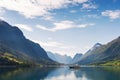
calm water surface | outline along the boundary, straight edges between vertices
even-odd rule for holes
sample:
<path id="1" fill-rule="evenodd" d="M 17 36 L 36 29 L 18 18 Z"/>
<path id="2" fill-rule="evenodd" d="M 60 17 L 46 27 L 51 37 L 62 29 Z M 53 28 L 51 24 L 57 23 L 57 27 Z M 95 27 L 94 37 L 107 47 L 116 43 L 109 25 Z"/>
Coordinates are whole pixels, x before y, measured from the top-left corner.
<path id="1" fill-rule="evenodd" d="M 81 68 L 76 70 L 72 69 L 70 69 L 67 67 L 63 67 L 61 68 L 0 68 L 0 80 L 120 80 L 120 67 L 81 67 Z"/>

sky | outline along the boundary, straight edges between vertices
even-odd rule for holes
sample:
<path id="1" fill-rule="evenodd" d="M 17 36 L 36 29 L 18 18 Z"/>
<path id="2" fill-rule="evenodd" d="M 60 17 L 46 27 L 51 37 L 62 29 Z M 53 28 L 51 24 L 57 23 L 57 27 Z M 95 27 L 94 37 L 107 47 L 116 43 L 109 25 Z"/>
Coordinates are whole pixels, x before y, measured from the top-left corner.
<path id="1" fill-rule="evenodd" d="M 11 25 L 19 27 L 27 38 L 35 42 L 40 44 L 46 51 L 50 51 L 54 53 L 58 53 L 62 55 L 68 55 L 72 57 L 77 53 L 83 53 L 83 54 L 88 50 L 95 44 L 97 43 L 106 44 L 112 40 L 120 36 L 120 0 L 0 0 L 0 19 L 4 20 L 11 24 Z"/>

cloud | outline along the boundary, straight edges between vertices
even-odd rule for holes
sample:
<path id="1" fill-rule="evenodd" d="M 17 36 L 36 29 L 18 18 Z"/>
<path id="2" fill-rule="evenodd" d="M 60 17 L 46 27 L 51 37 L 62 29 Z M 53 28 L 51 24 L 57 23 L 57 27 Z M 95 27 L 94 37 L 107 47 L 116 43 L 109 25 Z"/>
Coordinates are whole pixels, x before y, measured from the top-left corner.
<path id="1" fill-rule="evenodd" d="M 80 52 L 84 53 L 83 54 L 91 48 L 91 46 L 86 46 L 81 48 L 73 45 L 69 45 L 56 41 L 46 41 L 34 40 L 35 39 L 31 40 L 41 45 L 46 51 L 50 51 L 61 54 L 61 55 L 65 55 L 65 54 L 69 55 L 73 57 L 76 53 Z"/>
<path id="2" fill-rule="evenodd" d="M 43 26 L 39 25 L 35 26 L 38 28 L 44 30 L 51 31 L 55 32 L 54 31 L 67 29 L 72 28 L 74 25 L 75 24 L 71 21 L 69 21 L 65 20 L 67 21 L 62 21 L 57 23 L 53 23 L 54 25 L 54 27 L 52 28 L 47 28 Z"/>
<path id="3" fill-rule="evenodd" d="M 79 28 L 84 28 L 90 26 L 94 26 L 96 24 L 92 23 L 87 23 L 89 24 L 83 24 L 76 26 Z"/>
<path id="4" fill-rule="evenodd" d="M 95 5 L 91 3 L 84 3 L 83 5 L 82 3 L 82 8 L 80 9 L 97 9 L 97 5 Z"/>
<path id="5" fill-rule="evenodd" d="M 44 20 L 50 21 L 54 21 L 53 16 L 49 15 L 45 15 L 41 18 Z"/>
<path id="6" fill-rule="evenodd" d="M 0 10 L 0 14 L 4 13 L 4 11 L 1 7 Z"/>
<path id="7" fill-rule="evenodd" d="M 54 23 L 53 22 L 54 26 L 53 28 L 47 28 L 43 26 L 39 25 L 35 26 L 38 28 L 43 30 L 52 31 L 52 32 L 60 30 L 64 30 L 72 28 L 84 28 L 90 26 L 94 26 L 95 24 L 94 23 L 82 24 L 78 24 L 78 25 L 73 22 L 73 21 L 66 20 L 64 21 Z"/>
<path id="8" fill-rule="evenodd" d="M 120 10 L 107 10 L 101 13 L 103 15 L 101 16 L 106 16 L 110 18 L 111 19 L 116 19 L 120 18 Z"/>
<path id="9" fill-rule="evenodd" d="M 62 43 L 55 41 L 45 41 L 47 42 L 43 41 L 45 42 L 38 40 L 31 40 L 33 41 L 40 44 L 41 46 L 46 47 L 53 47 L 54 49 L 54 47 L 63 49 L 72 48 L 72 46 L 68 46 Z"/>
<path id="10" fill-rule="evenodd" d="M 73 0 L 74 3 L 81 3 L 88 2 L 90 0 Z M 69 0 L 69 1 L 70 1 L 71 0 Z"/>
<path id="11" fill-rule="evenodd" d="M 0 0 L 0 8 L 3 8 L 7 10 L 16 11 L 19 13 L 23 15 L 27 18 L 33 18 L 39 16 L 49 15 L 51 10 L 58 9 L 66 7 L 71 4 L 73 4 L 73 5 L 78 3 L 81 4 L 89 1 L 87 0 Z"/>
<path id="12" fill-rule="evenodd" d="M 52 37 L 48 37 L 48 40 L 52 40 L 53 38 Z"/>
<path id="13" fill-rule="evenodd" d="M 46 51 L 51 51 L 55 53 L 58 53 L 62 55 L 68 54 L 66 55 L 74 56 L 75 54 L 76 53 L 80 51 L 81 50 L 77 49 L 79 48 L 71 45 L 69 45 L 56 41 L 45 41 L 35 40 L 31 40 L 33 41 L 40 44 Z"/>
<path id="14" fill-rule="evenodd" d="M 23 24 L 16 24 L 14 25 L 21 29 L 23 29 L 27 31 L 32 32 L 34 30 L 32 28 L 27 25 Z"/>
<path id="15" fill-rule="evenodd" d="M 70 13 L 76 13 L 78 11 L 74 10 L 71 10 Z"/>
<path id="16" fill-rule="evenodd" d="M 5 20 L 5 18 L 0 15 L 0 20 Z"/>
<path id="17" fill-rule="evenodd" d="M 92 18 L 96 18 L 96 19 L 100 18 L 100 16 L 96 14 L 88 14 L 90 15 L 85 15 L 85 17 Z"/>
<path id="18" fill-rule="evenodd" d="M 46 42 L 43 42 L 38 40 L 31 40 L 33 41 L 40 44 L 40 45 L 50 47 L 57 47 L 62 45 L 62 44 L 58 42 L 52 41 L 48 42 L 50 41 Z"/>
<path id="19" fill-rule="evenodd" d="M 1 20 L 5 20 L 5 17 L 4 19 L 3 15 L 5 11 L 1 8 L 0 9 L 0 18 Z"/>

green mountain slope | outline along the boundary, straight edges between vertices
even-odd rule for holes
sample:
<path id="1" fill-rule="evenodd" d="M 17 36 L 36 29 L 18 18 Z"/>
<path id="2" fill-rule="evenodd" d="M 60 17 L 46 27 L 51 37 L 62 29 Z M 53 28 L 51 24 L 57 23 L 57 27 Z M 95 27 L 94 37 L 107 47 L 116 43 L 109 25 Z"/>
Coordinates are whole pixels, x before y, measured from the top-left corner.
<path id="1" fill-rule="evenodd" d="M 2 56 L 1 54 L 7 53 L 11 54 L 19 60 L 29 63 L 34 64 L 32 63 L 37 64 L 55 64 L 55 62 L 49 58 L 46 52 L 40 45 L 29 40 L 25 38 L 25 37 L 20 29 L 16 27 L 10 25 L 6 22 L 4 21 L 0 21 L 0 55 Z"/>
<path id="2" fill-rule="evenodd" d="M 120 59 L 116 60 L 114 60 L 103 62 L 95 63 L 92 65 L 96 65 L 105 66 L 120 66 Z"/>
<path id="3" fill-rule="evenodd" d="M 84 55 L 83 56 L 79 62 L 77 63 L 82 64 L 93 64 L 98 63 L 107 62 L 115 60 L 120 60 L 120 37 L 118 37 L 118 38 L 112 41 L 105 45 L 101 45 L 101 46 L 94 49 L 90 50 Z"/>

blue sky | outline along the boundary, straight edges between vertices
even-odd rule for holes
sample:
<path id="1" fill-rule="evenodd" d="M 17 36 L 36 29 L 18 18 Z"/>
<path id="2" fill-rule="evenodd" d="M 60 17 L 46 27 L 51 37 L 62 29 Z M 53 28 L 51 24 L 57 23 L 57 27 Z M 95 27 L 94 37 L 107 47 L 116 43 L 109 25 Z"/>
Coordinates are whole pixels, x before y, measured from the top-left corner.
<path id="1" fill-rule="evenodd" d="M 120 4 L 120 0 L 70 0 L 0 0 L 0 19 L 2 19 L 8 22 L 12 25 L 14 25 L 20 28 L 23 32 L 26 37 L 31 40 L 40 44 L 46 51 L 50 51 L 56 53 L 62 54 L 63 55 L 68 55 L 73 57 L 76 53 L 83 53 L 83 54 L 89 49 L 96 43 L 106 44 L 108 42 L 120 36 Z"/>

